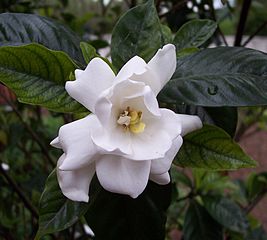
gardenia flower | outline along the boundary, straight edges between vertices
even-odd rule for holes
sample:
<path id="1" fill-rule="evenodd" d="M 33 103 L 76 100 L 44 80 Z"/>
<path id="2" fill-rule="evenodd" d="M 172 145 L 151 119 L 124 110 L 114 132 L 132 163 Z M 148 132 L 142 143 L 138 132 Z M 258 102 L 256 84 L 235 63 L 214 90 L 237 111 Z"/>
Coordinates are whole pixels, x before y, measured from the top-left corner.
<path id="1" fill-rule="evenodd" d="M 174 158 L 182 144 L 182 136 L 189 132 L 202 127 L 200 119 L 196 116 L 177 114 L 170 110 L 159 107 L 156 96 L 174 73 L 176 66 L 176 53 L 174 45 L 168 44 L 158 51 L 147 64 L 142 58 L 135 56 L 126 63 L 116 76 L 108 65 L 100 58 L 93 58 L 84 71 L 77 69 L 75 73 L 76 80 L 67 82 L 65 87 L 69 95 L 93 113 L 84 118 L 65 125 L 60 128 L 58 137 L 51 142 L 52 146 L 63 149 L 64 153 L 60 157 L 57 164 L 57 176 L 60 187 L 64 195 L 68 198 L 75 201 L 88 201 L 90 183 L 95 173 L 104 189 L 111 192 L 128 195 L 135 199 L 144 191 L 149 179 L 159 184 L 166 184 L 170 182 L 170 177 L 168 171 Z"/>

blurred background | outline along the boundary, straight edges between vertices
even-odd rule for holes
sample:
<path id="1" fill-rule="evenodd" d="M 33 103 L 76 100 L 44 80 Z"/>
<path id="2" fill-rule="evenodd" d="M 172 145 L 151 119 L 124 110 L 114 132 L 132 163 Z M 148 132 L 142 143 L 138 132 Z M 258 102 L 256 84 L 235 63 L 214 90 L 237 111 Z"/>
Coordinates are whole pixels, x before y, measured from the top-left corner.
<path id="1" fill-rule="evenodd" d="M 4 86 L 0 84 L 0 239 L 33 239 L 37 226 L 38 213 L 36 209 L 47 177 L 55 166 L 60 152 L 49 146 L 50 141 L 55 137 L 60 126 L 75 119 L 81 117 L 51 112 L 36 106 L 25 105 L 18 102 L 14 94 Z M 199 191 L 218 191 L 223 195 L 232 199 L 244 209 L 248 215 L 251 226 L 258 230 L 257 234 L 247 240 L 266 239 L 265 231 L 267 231 L 267 159 L 267 134 L 266 130 L 267 114 L 267 107 L 256 107 L 252 108 L 240 108 L 238 112 L 239 118 L 234 139 L 240 144 L 245 151 L 260 164 L 256 169 L 246 169 L 233 172 L 213 173 L 192 171 L 185 169 L 173 169 L 174 192 L 180 197 L 175 198 L 168 212 L 167 231 L 166 238 L 174 240 L 182 238 L 183 221 L 187 202 L 183 198 L 188 194 L 188 185 L 184 179 L 188 179 L 193 183 L 199 182 L 193 186 Z M 192 19 L 211 19 L 217 22 L 219 26 L 215 34 L 204 47 L 227 46 L 240 46 L 254 48 L 267 53 L 267 0 L 155 0 L 160 19 L 164 24 L 168 25 L 174 34 L 183 24 Z M 93 45 L 102 56 L 109 57 L 109 47 L 111 32 L 119 17 L 129 9 L 142 2 L 137 0 L 6 0 L 0 0 L 0 13 L 10 12 L 39 14 L 53 19 L 66 25 L 83 38 L 84 41 Z M 48 236 L 43 239 L 88 239 L 87 229 L 82 221 L 69 229 L 55 235 Z M 245 239 L 242 235 L 229 232 L 226 239 Z"/>

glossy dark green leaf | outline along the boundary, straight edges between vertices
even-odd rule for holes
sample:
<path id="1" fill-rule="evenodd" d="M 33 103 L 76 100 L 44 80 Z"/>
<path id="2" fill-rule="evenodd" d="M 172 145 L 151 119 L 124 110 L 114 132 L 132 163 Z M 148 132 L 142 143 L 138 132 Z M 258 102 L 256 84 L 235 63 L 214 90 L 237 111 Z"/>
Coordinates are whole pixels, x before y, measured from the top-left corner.
<path id="1" fill-rule="evenodd" d="M 81 40 L 75 33 L 63 25 L 45 17 L 39 16 L 34 14 L 12 13 L 2 13 L 0 16 L 0 46 L 13 45 L 19 45 L 31 43 L 38 43 L 43 45 L 51 49 L 56 50 L 64 51 L 74 59 L 82 63 L 83 63 L 83 60 L 79 44 Z"/>
<path id="2" fill-rule="evenodd" d="M 92 196 L 89 209 L 85 216 L 88 223 L 95 234 L 95 240 L 102 240 L 126 239 L 151 240 L 164 240 L 165 234 L 165 227 L 166 217 L 165 212 L 169 205 L 171 200 L 171 184 L 160 186 L 150 181 L 146 189 L 138 198 L 134 199 L 128 196 L 111 193 L 106 191 L 102 188 L 94 194 L 93 189 L 90 189 Z"/>
<path id="3" fill-rule="evenodd" d="M 262 194 L 265 190 L 266 192 L 267 182 L 267 172 L 263 172 L 261 173 L 251 173 L 247 180 L 246 185 L 247 194 L 249 199 L 252 200 L 259 194 Z"/>
<path id="4" fill-rule="evenodd" d="M 54 170 L 47 179 L 46 183 L 45 188 L 40 199 L 39 206 L 39 228 L 35 240 L 39 239 L 43 236 L 47 234 L 57 232 L 65 229 L 69 227 L 79 220 L 79 219 L 86 211 L 89 205 L 84 203 L 78 202 L 74 202 L 66 198 L 62 193 L 58 184 L 56 173 L 56 170 Z"/>
<path id="5" fill-rule="evenodd" d="M 214 21 L 206 19 L 196 19 L 188 22 L 183 25 L 177 32 L 173 41 L 176 47 L 176 50 L 179 54 L 179 51 L 185 48 L 199 47 L 200 46 L 208 40 L 214 33 L 217 27 L 217 25 Z"/>
<path id="6" fill-rule="evenodd" d="M 192 201 L 190 204 L 185 216 L 183 232 L 185 240 L 222 240 L 223 238 L 223 234 L 221 226 L 215 221 L 213 219 L 208 213 L 205 208 L 200 205 L 195 201 Z"/>
<path id="7" fill-rule="evenodd" d="M 255 167 L 256 163 L 247 155 L 243 151 L 238 144 L 234 142 L 230 136 L 224 131 L 217 127 L 209 125 L 204 125 L 203 128 L 190 133 L 184 137 L 184 142 L 176 157 L 174 161 L 175 164 L 180 166 L 185 167 L 199 168 L 209 170 L 229 170 L 242 168 L 247 167 Z"/>
<path id="8" fill-rule="evenodd" d="M 83 57 L 86 63 L 88 64 L 93 58 L 97 56 L 96 49 L 91 45 L 85 42 L 81 42 L 80 45 L 82 51 Z"/>
<path id="9" fill-rule="evenodd" d="M 236 203 L 229 199 L 221 196 L 217 197 L 207 196 L 203 197 L 202 197 L 204 204 L 205 208 L 214 219 L 223 226 L 228 229 L 236 232 L 245 233 L 248 227 L 248 222 L 245 214 L 242 210 Z"/>
<path id="10" fill-rule="evenodd" d="M 64 86 L 70 75 L 77 67 L 69 57 L 65 53 L 57 51 L 53 51 L 37 44 L 30 44 L 23 46 L 10 46 L 0 47 L 0 82 L 1 82 L 14 91 L 17 96 L 19 101 L 30 104 L 39 105 L 58 112 L 86 112 L 85 108 L 69 96 L 66 91 Z"/>
<path id="11" fill-rule="evenodd" d="M 237 108 L 233 107 L 207 107 L 195 106 L 181 105 L 177 105 L 176 107 L 176 111 L 177 113 L 193 115 L 198 115 L 202 121 L 204 123 L 208 124 L 215 125 L 223 129 L 232 137 L 234 137 L 236 129 L 238 117 L 237 110 Z"/>
<path id="12" fill-rule="evenodd" d="M 162 31 L 161 26 L 153 0 L 149 0 L 144 4 L 143 4 L 131 9 L 122 16 L 114 28 L 112 33 L 111 50 L 112 63 L 118 70 L 131 58 L 136 55 L 140 56 L 146 61 L 150 60 L 150 59 L 155 53 L 164 43 L 164 37 Z"/>
<path id="13" fill-rule="evenodd" d="M 203 106 L 244 106 L 267 105 L 267 55 L 258 51 L 250 49 L 235 47 L 218 47 L 200 51 L 187 57 L 178 59 L 176 70 L 172 78 L 161 92 L 160 100 L 163 102 Z"/>

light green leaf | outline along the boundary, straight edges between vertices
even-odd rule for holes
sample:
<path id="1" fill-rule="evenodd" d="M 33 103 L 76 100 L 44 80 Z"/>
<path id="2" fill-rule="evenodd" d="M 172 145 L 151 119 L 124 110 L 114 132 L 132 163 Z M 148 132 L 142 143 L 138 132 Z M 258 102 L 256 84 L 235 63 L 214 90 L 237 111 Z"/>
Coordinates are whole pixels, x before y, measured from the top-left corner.
<path id="1" fill-rule="evenodd" d="M 195 47 L 196 48 L 200 46 L 208 40 L 214 33 L 217 27 L 217 23 L 211 20 L 205 19 L 196 19 L 190 21 L 186 23 L 179 29 L 174 38 L 173 43 L 175 44 L 177 52 L 178 52 L 182 49 Z"/>
<path id="2" fill-rule="evenodd" d="M 85 42 L 81 42 L 80 45 L 84 59 L 87 64 L 93 59 L 93 58 L 98 56 L 96 52 L 96 49 L 91 45 Z"/>
<path id="3" fill-rule="evenodd" d="M 202 197 L 204 204 L 204 205 L 206 209 L 213 218 L 219 223 L 228 229 L 236 232 L 245 233 L 248 227 L 248 222 L 245 214 L 237 204 L 229 199 L 221 196 L 217 197 L 205 196 L 206 197 Z"/>
<path id="4" fill-rule="evenodd" d="M 11 13 L 2 13 L 0 16 L 0 46 L 20 45 L 25 44 L 34 43 L 38 43 L 43 45 L 49 48 L 54 50 L 58 50 L 66 52 L 71 58 L 83 63 L 83 60 L 79 44 L 81 40 L 79 36 L 71 30 L 63 25 L 45 17 L 39 16 L 35 14 Z"/>
<path id="5" fill-rule="evenodd" d="M 203 128 L 193 132 L 189 134 L 184 137 L 184 142 L 175 159 L 173 163 L 182 167 L 186 167 L 199 168 L 209 170 L 230 170 L 242 168 L 247 167 L 255 167 L 257 163 L 250 158 L 250 157 L 245 154 L 238 144 L 236 144 L 228 134 L 223 130 L 217 127 L 209 125 L 204 125 Z"/>
<path id="6" fill-rule="evenodd" d="M 153 0 L 149 0 L 144 4 L 143 4 L 131 9 L 122 16 L 114 28 L 112 35 L 111 48 L 111 52 L 112 62 L 115 67 L 119 69 L 131 58 L 136 55 L 140 56 L 146 61 L 150 60 L 151 58 L 156 52 L 164 43 L 164 37 L 162 31 L 161 26 Z"/>
<path id="7" fill-rule="evenodd" d="M 185 57 L 194 53 L 198 52 L 199 50 L 198 48 L 194 47 L 189 47 L 191 48 L 187 48 L 181 49 L 181 50 L 177 52 L 177 57 L 180 58 Z"/>
<path id="8" fill-rule="evenodd" d="M 71 226 L 78 221 L 81 216 L 85 213 L 89 205 L 84 203 L 78 202 L 74 202 L 66 198 L 62 193 L 58 184 L 56 173 L 56 170 L 54 170 L 47 179 L 44 191 L 40 199 L 39 206 L 39 228 L 35 240 L 39 240 L 43 236 L 47 234 L 56 232 L 61 231 Z"/>
<path id="9" fill-rule="evenodd" d="M 191 201 L 191 202 L 185 216 L 183 232 L 185 240 L 222 240 L 223 238 L 223 234 L 221 226 L 215 221 L 212 218 L 208 213 L 205 208 L 200 205 L 195 201 Z"/>
<path id="10" fill-rule="evenodd" d="M 267 105 L 267 55 L 258 51 L 250 49 L 235 47 L 218 47 L 200 51 L 184 58 L 179 58 L 177 62 L 177 68 L 172 78 L 161 92 L 160 98 L 161 102 L 204 106 L 244 106 Z"/>
<path id="11" fill-rule="evenodd" d="M 31 44 L 23 46 L 12 46 L 0 47 L 0 81 L 15 92 L 19 101 L 30 104 L 43 106 L 53 111 L 62 112 L 86 112 L 85 108 L 69 96 L 66 91 L 64 86 L 70 75 L 77 67 L 69 57 L 65 53 L 57 51 L 53 51 L 37 44 Z"/>

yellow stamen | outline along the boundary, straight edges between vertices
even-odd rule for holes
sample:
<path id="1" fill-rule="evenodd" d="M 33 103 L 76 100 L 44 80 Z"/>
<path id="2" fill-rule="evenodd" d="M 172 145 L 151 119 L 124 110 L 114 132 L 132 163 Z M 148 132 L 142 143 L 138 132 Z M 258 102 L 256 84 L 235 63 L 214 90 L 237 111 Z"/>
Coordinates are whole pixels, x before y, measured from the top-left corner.
<path id="1" fill-rule="evenodd" d="M 135 134 L 140 133 L 141 133 L 143 132 L 145 128 L 145 124 L 142 122 L 140 122 L 136 124 L 131 124 L 130 123 L 129 128 L 132 133 L 137 133 Z"/>
<path id="2" fill-rule="evenodd" d="M 131 110 L 130 107 L 127 107 L 127 109 L 121 113 L 117 121 L 118 124 L 123 126 L 124 130 L 129 130 L 133 133 L 141 133 L 144 131 L 145 127 L 145 122 L 144 124 L 141 120 L 142 116 L 142 112 L 141 111 Z"/>

